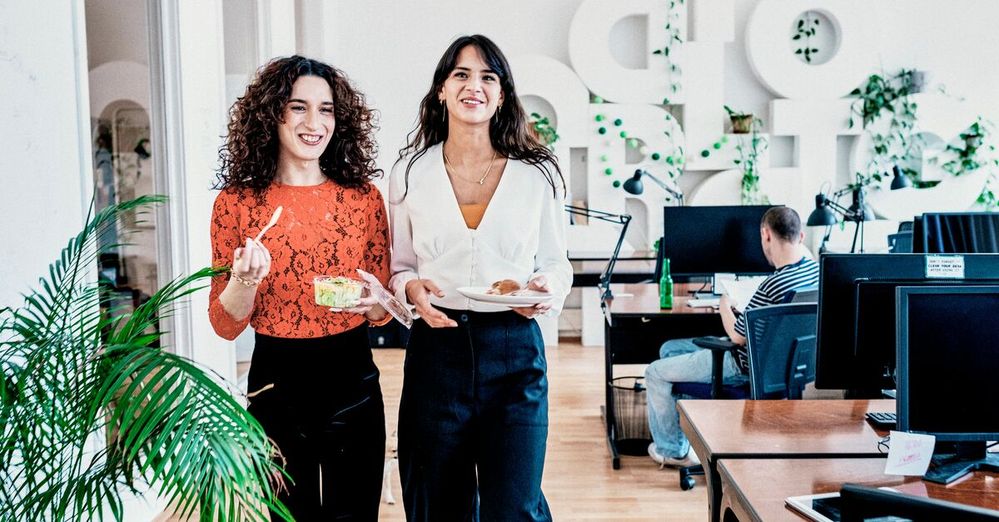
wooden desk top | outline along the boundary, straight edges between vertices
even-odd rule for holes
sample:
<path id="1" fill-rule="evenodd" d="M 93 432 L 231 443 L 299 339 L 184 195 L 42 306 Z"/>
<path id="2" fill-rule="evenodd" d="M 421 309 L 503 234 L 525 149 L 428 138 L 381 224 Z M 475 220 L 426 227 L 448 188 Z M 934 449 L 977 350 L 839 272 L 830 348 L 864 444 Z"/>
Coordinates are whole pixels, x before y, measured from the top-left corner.
<path id="1" fill-rule="evenodd" d="M 792 496 L 836 492 L 845 481 L 873 487 L 887 486 L 905 493 L 999 510 L 999 475 L 985 472 L 975 472 L 963 480 L 948 486 L 923 481 L 918 477 L 907 477 L 883 475 L 885 459 L 861 458 L 857 459 L 787 459 L 761 460 L 721 459 L 719 465 L 724 499 L 722 505 L 731 508 L 742 522 L 755 520 L 774 521 L 799 521 L 808 519 L 785 506 L 785 498 Z"/>
<path id="2" fill-rule="evenodd" d="M 611 289 L 615 297 L 607 303 L 609 313 L 613 315 L 641 315 L 664 314 L 718 314 L 717 310 L 703 307 L 695 308 L 686 306 L 687 301 L 693 297 L 689 292 L 700 288 L 701 284 L 693 283 L 674 284 L 673 308 L 665 310 L 659 308 L 658 284 L 612 284 Z"/>
<path id="3" fill-rule="evenodd" d="M 884 400 L 767 400 L 757 401 L 735 400 L 680 400 L 679 407 L 681 425 L 701 461 L 730 457 L 753 458 L 773 458 L 801 456 L 828 457 L 858 456 L 883 457 L 876 444 L 888 432 L 876 432 L 864 418 L 867 411 L 895 411 L 894 400 Z"/>

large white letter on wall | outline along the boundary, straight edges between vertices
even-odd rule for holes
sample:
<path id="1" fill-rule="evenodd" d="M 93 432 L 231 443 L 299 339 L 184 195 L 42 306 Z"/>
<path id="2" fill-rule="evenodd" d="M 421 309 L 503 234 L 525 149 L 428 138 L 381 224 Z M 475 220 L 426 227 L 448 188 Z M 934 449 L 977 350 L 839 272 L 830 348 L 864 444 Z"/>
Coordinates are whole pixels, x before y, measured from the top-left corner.
<path id="1" fill-rule="evenodd" d="M 860 0 L 761 0 L 751 14 L 746 29 L 746 51 L 754 73 L 774 94 L 786 98 L 771 101 L 771 119 L 773 136 L 796 136 L 795 160 L 803 178 L 800 184 L 804 191 L 794 196 L 787 202 L 796 208 L 807 208 L 811 190 L 817 190 L 824 180 L 836 184 L 837 135 L 858 135 L 860 128 L 849 128 L 850 100 L 842 99 L 875 70 L 876 57 L 872 50 L 876 47 L 869 41 L 865 3 Z M 798 59 L 791 48 L 789 35 L 797 19 L 807 11 L 819 12 L 829 20 L 838 36 L 838 45 L 830 59 L 822 64 L 810 64 Z"/>
<path id="2" fill-rule="evenodd" d="M 560 139 L 554 144 L 554 151 L 568 183 L 570 179 L 569 172 L 570 164 L 569 149 L 575 147 L 584 147 L 588 144 L 587 127 L 589 96 L 588 90 L 571 68 L 556 59 L 541 55 L 524 55 L 511 58 L 511 69 L 516 73 L 518 95 L 522 98 L 526 96 L 536 96 L 548 102 L 554 111 L 553 115 L 543 114 L 553 120 Z"/>
<path id="3" fill-rule="evenodd" d="M 874 42 L 869 41 L 867 26 L 869 7 L 864 0 L 760 0 L 750 17 L 746 29 L 746 48 L 750 64 L 756 76 L 777 96 L 802 100 L 836 99 L 847 95 L 877 65 Z M 831 21 L 840 40 L 834 55 L 826 63 L 810 64 L 798 59 L 791 49 L 788 36 L 797 19 L 807 11 L 820 12 Z"/>
<path id="4" fill-rule="evenodd" d="M 646 49 L 650 50 L 663 47 L 668 36 L 663 24 L 667 17 L 667 2 L 660 0 L 585 0 L 578 9 L 571 23 L 569 33 L 569 54 L 573 68 L 591 91 L 607 100 L 622 103 L 636 103 L 659 104 L 666 97 L 682 99 L 682 92 L 671 96 L 667 76 L 667 64 L 665 60 L 649 60 L 649 66 L 644 69 L 630 69 L 622 66 L 613 56 L 610 49 L 610 31 L 618 21 L 629 16 L 648 16 Z M 686 23 L 685 10 L 681 10 L 680 27 L 685 29 Z"/>

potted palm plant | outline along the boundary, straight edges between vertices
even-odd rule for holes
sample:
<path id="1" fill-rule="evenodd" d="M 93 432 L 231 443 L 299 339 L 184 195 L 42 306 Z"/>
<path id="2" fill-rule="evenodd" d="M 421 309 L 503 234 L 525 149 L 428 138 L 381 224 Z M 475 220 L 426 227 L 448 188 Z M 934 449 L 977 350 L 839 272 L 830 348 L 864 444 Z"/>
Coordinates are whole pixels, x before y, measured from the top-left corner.
<path id="1" fill-rule="evenodd" d="M 219 271 L 207 268 L 169 283 L 130 313 L 114 306 L 104 283 L 94 281 L 93 268 L 100 253 L 97 238 L 125 214 L 163 201 L 163 197 L 147 196 L 91 213 L 82 231 L 72 238 L 21 307 L 0 310 L 0 520 L 34 521 L 103 519 L 109 514 L 118 521 L 124 518 L 123 496 L 149 490 L 167 500 L 181 518 L 196 516 L 202 520 L 269 520 L 268 508 L 290 521 L 291 516 L 275 495 L 284 473 L 272 459 L 274 449 L 261 428 L 211 372 L 186 359 L 159 347 L 158 317 L 168 316 L 178 303 Z"/>

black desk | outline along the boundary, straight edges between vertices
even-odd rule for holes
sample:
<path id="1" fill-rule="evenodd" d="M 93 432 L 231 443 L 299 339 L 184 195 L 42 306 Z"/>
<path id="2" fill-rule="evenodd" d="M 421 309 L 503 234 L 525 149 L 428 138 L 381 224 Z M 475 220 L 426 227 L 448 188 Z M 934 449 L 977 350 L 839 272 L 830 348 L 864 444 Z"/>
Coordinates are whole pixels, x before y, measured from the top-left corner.
<path id="1" fill-rule="evenodd" d="M 691 285 L 681 284 L 674 285 L 674 307 L 668 311 L 659 309 L 658 284 L 625 284 L 611 286 L 616 298 L 602 303 L 605 319 L 605 403 L 603 411 L 613 468 L 620 469 L 619 446 L 625 453 L 645 455 L 649 440 L 619 440 L 616 433 L 616 416 L 613 392 L 613 365 L 618 364 L 646 364 L 659 359 L 659 350 L 663 342 L 672 339 L 697 337 L 709 335 L 725 335 L 720 315 L 713 308 L 693 308 L 686 306 Z"/>

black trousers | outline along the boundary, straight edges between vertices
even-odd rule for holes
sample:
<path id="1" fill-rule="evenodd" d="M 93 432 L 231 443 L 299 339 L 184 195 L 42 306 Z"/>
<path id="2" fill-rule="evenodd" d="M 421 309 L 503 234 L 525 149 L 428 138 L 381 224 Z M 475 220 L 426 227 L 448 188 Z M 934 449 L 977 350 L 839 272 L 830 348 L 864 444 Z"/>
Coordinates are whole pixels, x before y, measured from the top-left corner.
<path id="1" fill-rule="evenodd" d="M 457 321 L 459 327 L 432 329 L 422 319 L 414 324 L 407 349 L 399 426 L 399 463 L 408 522 L 468 521 L 499 522 L 530 521 L 551 521 L 551 512 L 541 489 L 548 425 L 548 388 L 544 347 L 538 323 L 511 312 L 482 313 L 442 310 Z"/>
<path id="2" fill-rule="evenodd" d="M 291 480 L 280 497 L 297 521 L 329 521 L 334 520 L 377 521 L 385 452 L 385 418 L 378 371 L 373 362 L 367 334 L 367 325 L 337 335 L 308 339 L 278 338 L 257 334 L 248 381 L 248 392 L 252 393 L 273 385 L 250 399 L 249 411 L 261 424 L 281 453 L 274 459 L 283 465 Z"/>

